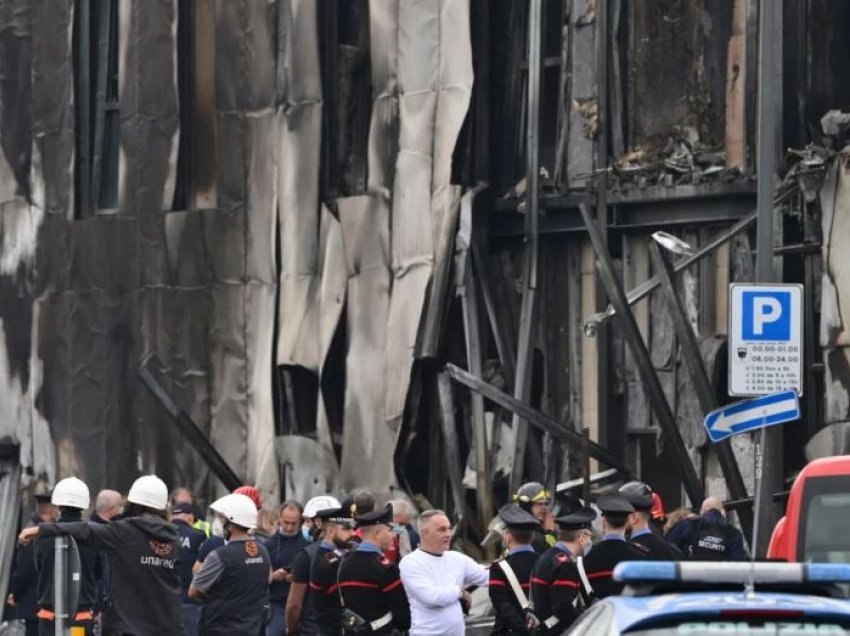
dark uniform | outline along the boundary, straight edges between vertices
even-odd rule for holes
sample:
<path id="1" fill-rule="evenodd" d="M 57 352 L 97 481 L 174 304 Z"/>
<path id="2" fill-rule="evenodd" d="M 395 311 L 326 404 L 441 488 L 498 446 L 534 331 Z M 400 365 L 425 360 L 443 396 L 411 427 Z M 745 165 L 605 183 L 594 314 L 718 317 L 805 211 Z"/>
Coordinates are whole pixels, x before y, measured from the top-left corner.
<path id="1" fill-rule="evenodd" d="M 582 560 L 586 577 L 592 590 L 585 590 L 576 561 L 566 564 L 565 575 L 572 580 L 574 587 L 569 587 L 571 603 L 577 593 L 587 594 L 591 600 L 621 594 L 625 584 L 613 580 L 613 570 L 621 561 L 642 560 L 647 557 L 647 550 L 640 545 L 627 543 L 623 534 L 613 533 L 606 535 Z M 617 494 L 599 496 L 597 505 L 610 526 L 624 528 L 628 514 L 634 512 L 634 508 L 624 496 Z"/>
<path id="2" fill-rule="evenodd" d="M 651 560 L 667 560 L 678 561 L 683 559 L 683 553 L 670 542 L 655 534 L 647 527 L 632 532 L 629 541 L 640 549 Z M 637 481 L 631 481 L 621 487 L 618 492 L 627 499 L 637 513 L 643 516 L 648 526 L 651 521 L 652 509 L 654 501 L 652 489 L 645 483 Z"/>
<path id="3" fill-rule="evenodd" d="M 203 636 L 225 636 L 234 634 L 259 635 L 265 624 L 270 568 L 270 556 L 263 544 L 251 538 L 233 540 L 210 554 L 207 558 L 202 569 L 194 578 L 193 585 L 205 595 L 198 633 Z"/>
<path id="4" fill-rule="evenodd" d="M 174 526 L 160 517 L 146 514 L 100 525 L 82 522 L 57 524 L 47 523 L 40 526 L 40 537 L 63 535 L 72 536 L 80 542 L 88 542 L 98 549 L 107 551 L 111 573 L 110 606 L 114 608 L 116 624 L 113 634 L 159 634 L 184 635 L 180 599 L 180 580 L 178 567 L 179 549 L 179 536 Z"/>
<path id="5" fill-rule="evenodd" d="M 579 614 L 574 602 L 579 589 L 578 575 L 574 563 L 575 556 L 566 544 L 559 542 L 538 559 L 531 576 L 531 597 L 535 616 L 540 622 L 538 634 L 560 634 L 567 630 Z M 596 518 L 596 512 L 590 508 L 580 508 L 556 519 L 561 530 L 589 531 L 591 522 Z"/>
<path id="6" fill-rule="evenodd" d="M 293 583 L 299 583 L 309 586 L 303 603 L 301 616 L 298 625 L 298 635 L 303 636 L 315 636 L 319 633 L 313 609 L 313 593 L 309 590 L 310 574 L 312 564 L 321 546 L 321 542 L 317 541 L 302 549 L 296 556 L 293 566 Z"/>
<path id="7" fill-rule="evenodd" d="M 364 622 L 365 632 L 380 634 L 390 634 L 396 631 L 405 631 L 410 628 L 411 618 L 409 602 L 401 580 L 398 566 L 383 554 L 380 547 L 363 540 L 356 549 L 345 556 L 339 566 L 338 583 L 343 605 L 349 617 L 353 614 Z M 389 505 L 381 510 L 356 516 L 355 520 L 359 528 L 379 524 L 391 525 L 393 508 Z M 359 633 L 346 623 L 345 634 Z"/>
<path id="8" fill-rule="evenodd" d="M 668 539 L 676 544 L 690 560 L 746 560 L 748 557 L 741 532 L 727 521 L 720 511 L 711 509 L 698 518 L 681 520 L 668 534 Z"/>
<path id="9" fill-rule="evenodd" d="M 518 634 L 523 635 L 532 633 L 527 629 L 527 617 L 526 612 L 529 607 L 529 588 L 533 570 L 539 556 L 531 545 L 517 545 L 512 548 L 507 556 L 494 562 L 491 566 L 488 590 L 496 615 L 494 627 L 492 634 Z M 508 504 L 499 511 L 499 516 L 509 533 L 513 530 L 527 532 L 539 527 L 538 520 L 515 504 Z M 519 592 L 514 588 L 515 583 L 519 585 Z M 515 582 L 511 581 L 510 572 Z"/>
<path id="10" fill-rule="evenodd" d="M 81 583 L 76 614 L 70 626 L 84 628 L 87 635 L 92 633 L 94 613 L 97 602 L 97 588 L 102 569 L 100 553 L 92 546 L 82 542 L 77 545 L 80 562 Z M 55 537 L 38 538 L 35 543 L 35 556 L 38 575 L 39 632 L 44 635 L 51 636 L 55 633 L 54 614 L 54 591 Z M 58 523 L 82 522 L 82 511 L 70 508 L 63 508 Z"/>
<path id="11" fill-rule="evenodd" d="M 655 534 L 649 529 L 642 529 L 631 534 L 630 539 L 631 543 L 645 550 L 646 558 L 653 560 L 659 560 L 678 561 L 684 558 L 683 554 L 676 546 Z"/>
<path id="12" fill-rule="evenodd" d="M 179 532 L 180 538 L 180 547 L 179 568 L 181 583 L 181 599 L 184 622 L 187 632 L 191 636 L 197 634 L 200 606 L 196 601 L 188 597 L 188 590 L 193 578 L 192 568 L 197 560 L 200 548 L 206 539 L 205 533 L 184 521 L 176 518 L 172 522 Z M 173 513 L 192 513 L 192 505 L 184 502 L 179 502 L 173 506 Z"/>
<path id="13" fill-rule="evenodd" d="M 35 543 L 29 543 L 23 546 L 17 546 L 15 555 L 13 571 L 9 586 L 9 593 L 15 603 L 13 614 L 14 618 L 25 621 L 26 629 L 26 636 L 37 636 L 39 628 L 37 615 L 38 607 L 38 591 L 37 580 L 38 576 L 35 563 Z M 42 524 L 42 520 L 37 514 L 33 513 L 27 528 Z M 48 503 L 50 497 L 46 495 Z"/>
<path id="14" fill-rule="evenodd" d="M 309 586 L 313 611 L 321 634 L 340 634 L 342 612 L 339 595 L 337 591 L 337 571 L 344 552 L 333 545 L 323 540 L 311 565 Z"/>
<path id="15" fill-rule="evenodd" d="M 337 581 L 338 570 L 344 551 L 326 540 L 322 540 L 311 564 L 309 587 L 313 611 L 320 634 L 339 634 L 342 629 L 342 610 Z M 318 511 L 315 517 L 323 520 L 327 524 L 335 524 L 352 528 L 354 523 L 349 506 Z"/>

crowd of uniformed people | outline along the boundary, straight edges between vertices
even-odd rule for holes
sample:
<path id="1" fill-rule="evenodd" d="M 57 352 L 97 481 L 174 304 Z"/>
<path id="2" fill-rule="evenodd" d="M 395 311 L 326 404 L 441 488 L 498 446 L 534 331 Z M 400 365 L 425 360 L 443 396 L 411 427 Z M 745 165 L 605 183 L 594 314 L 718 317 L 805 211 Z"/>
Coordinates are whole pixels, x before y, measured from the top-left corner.
<path id="1" fill-rule="evenodd" d="M 61 480 L 49 495 L 38 498 L 30 525 L 22 531 L 5 614 L 25 620 L 28 634 L 55 634 L 53 541 L 59 536 L 73 537 L 79 550 L 81 578 L 78 606 L 68 620 L 81 634 L 248 634 L 462 634 L 473 588 L 487 586 L 495 615 L 495 634 L 557 634 L 565 632 L 580 613 L 596 600 L 622 592 L 622 586 L 611 578 L 615 566 L 623 560 L 746 559 L 741 533 L 726 521 L 722 503 L 713 497 L 704 501 L 700 515 L 686 514 L 663 530 L 664 512 L 658 495 L 642 482 L 628 482 L 616 492 L 598 496 L 594 508 L 574 497 L 562 499 L 556 517 L 549 509 L 551 496 L 539 482 L 522 485 L 512 503 L 500 509 L 504 554 L 487 568 L 451 548 L 452 528 L 448 516 L 440 510 L 423 511 L 414 530 L 412 505 L 400 499 L 381 506 L 365 491 L 341 499 L 323 494 L 306 502 L 284 501 L 274 516 L 264 511 L 258 491 L 247 485 L 209 505 L 210 523 L 200 515 L 194 494 L 183 487 L 169 493 L 164 481 L 150 474 L 137 479 L 125 497 L 113 490 L 99 492 L 89 519 L 90 495 L 86 484 L 74 477 Z"/>

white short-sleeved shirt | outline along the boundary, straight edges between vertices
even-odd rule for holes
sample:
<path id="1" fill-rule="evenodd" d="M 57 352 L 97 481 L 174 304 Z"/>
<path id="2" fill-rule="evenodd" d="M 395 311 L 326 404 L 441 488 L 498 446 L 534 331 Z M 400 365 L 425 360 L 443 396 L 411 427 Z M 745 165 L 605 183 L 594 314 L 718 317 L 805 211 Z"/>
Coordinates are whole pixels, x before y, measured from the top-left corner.
<path id="1" fill-rule="evenodd" d="M 452 636 L 465 634 L 464 616 L 459 600 L 464 588 L 472 586 L 487 586 L 489 577 L 487 570 L 469 557 L 451 550 L 438 557 L 419 548 L 400 561 L 401 576 L 411 607 L 411 636 Z"/>

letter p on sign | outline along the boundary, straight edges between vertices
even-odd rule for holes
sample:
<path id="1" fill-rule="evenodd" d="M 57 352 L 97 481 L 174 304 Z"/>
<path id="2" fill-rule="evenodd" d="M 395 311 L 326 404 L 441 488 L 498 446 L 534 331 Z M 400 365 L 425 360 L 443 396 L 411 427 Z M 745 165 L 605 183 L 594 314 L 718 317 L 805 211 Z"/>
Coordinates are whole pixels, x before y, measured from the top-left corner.
<path id="1" fill-rule="evenodd" d="M 745 340 L 786 341 L 790 339 L 791 325 L 791 292 L 779 291 L 744 291 L 743 296 L 743 336 Z"/>

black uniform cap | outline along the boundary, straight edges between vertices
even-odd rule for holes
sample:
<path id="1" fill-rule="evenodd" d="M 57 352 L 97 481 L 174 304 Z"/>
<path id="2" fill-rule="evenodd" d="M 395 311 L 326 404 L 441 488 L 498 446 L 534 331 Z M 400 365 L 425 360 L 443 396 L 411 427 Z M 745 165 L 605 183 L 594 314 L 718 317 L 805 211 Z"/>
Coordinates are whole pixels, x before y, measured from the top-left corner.
<path id="1" fill-rule="evenodd" d="M 555 520 L 561 530 L 573 530 L 588 529 L 591 523 L 597 516 L 595 511 L 589 507 L 583 507 L 566 515 L 558 516 Z"/>
<path id="2" fill-rule="evenodd" d="M 647 484 L 639 481 L 630 481 L 622 486 L 619 490 L 619 494 L 625 497 L 632 505 L 636 511 L 649 512 L 652 508 L 653 501 L 652 490 Z"/>
<path id="3" fill-rule="evenodd" d="M 391 504 L 387 503 L 385 507 L 381 509 L 359 515 L 355 515 L 354 519 L 358 527 L 364 527 L 376 525 L 391 525 L 393 518 L 393 508 Z"/>
<path id="4" fill-rule="evenodd" d="M 520 531 L 533 531 L 538 529 L 540 525 L 539 521 L 532 515 L 516 504 L 507 504 L 500 509 L 498 515 L 500 519 L 508 529 Z"/>
<path id="5" fill-rule="evenodd" d="M 635 511 L 634 507 L 624 495 L 611 493 L 600 496 L 597 500 L 597 505 L 604 516 L 610 515 L 621 516 L 625 516 Z"/>
<path id="6" fill-rule="evenodd" d="M 51 503 L 52 499 L 52 488 L 51 490 L 38 492 L 39 493 L 34 494 L 34 498 L 36 502 L 41 503 Z"/>
<path id="7" fill-rule="evenodd" d="M 354 528 L 354 520 L 349 511 L 341 507 L 333 508 L 320 510 L 316 512 L 315 517 L 330 523 L 336 523 L 350 528 Z"/>

